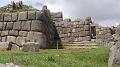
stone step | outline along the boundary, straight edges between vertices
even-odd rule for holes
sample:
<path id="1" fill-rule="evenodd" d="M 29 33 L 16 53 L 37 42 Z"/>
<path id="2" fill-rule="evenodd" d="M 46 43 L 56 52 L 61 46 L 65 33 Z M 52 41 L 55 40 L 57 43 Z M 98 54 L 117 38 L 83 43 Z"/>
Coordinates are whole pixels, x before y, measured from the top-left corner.
<path id="1" fill-rule="evenodd" d="M 98 46 L 63 46 L 66 48 L 76 48 L 74 49 L 78 48 L 76 49 L 83 48 L 87 48 L 85 49 L 90 48 L 98 48 Z"/>
<path id="2" fill-rule="evenodd" d="M 64 43 L 64 47 L 67 48 L 97 48 L 98 46 L 99 45 L 95 43 L 85 42 L 73 42 L 75 43 L 65 44 Z"/>
<path id="3" fill-rule="evenodd" d="M 99 46 L 96 44 L 66 44 L 63 46 Z"/>

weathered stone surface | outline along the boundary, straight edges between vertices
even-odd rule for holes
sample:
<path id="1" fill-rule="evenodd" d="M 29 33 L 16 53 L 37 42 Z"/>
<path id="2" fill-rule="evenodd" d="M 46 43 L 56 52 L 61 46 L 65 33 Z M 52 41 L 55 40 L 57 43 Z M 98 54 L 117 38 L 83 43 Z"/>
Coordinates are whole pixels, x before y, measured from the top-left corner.
<path id="1" fill-rule="evenodd" d="M 0 30 L 3 30 L 3 22 L 0 22 Z"/>
<path id="2" fill-rule="evenodd" d="M 45 20 L 46 19 L 45 14 L 45 13 L 41 11 L 37 11 L 36 14 L 36 19 L 39 20 Z"/>
<path id="3" fill-rule="evenodd" d="M 43 33 L 39 32 L 29 32 L 27 38 L 27 42 L 34 42 L 39 44 L 40 46 L 40 48 L 46 48 L 46 44 L 47 40 L 46 37 Z"/>
<path id="4" fill-rule="evenodd" d="M 14 22 L 13 26 L 13 30 L 21 30 L 21 21 L 17 21 L 19 22 Z"/>
<path id="5" fill-rule="evenodd" d="M 31 24 L 31 21 L 22 21 L 22 31 L 30 31 L 30 30 L 31 26 L 30 28 Z"/>
<path id="6" fill-rule="evenodd" d="M 14 36 L 7 36 L 7 42 L 11 42 L 15 43 L 16 39 L 16 37 Z"/>
<path id="7" fill-rule="evenodd" d="M 6 42 L 7 38 L 7 36 L 3 36 L 5 37 L 0 37 L 2 38 L 2 42 Z"/>
<path id="8" fill-rule="evenodd" d="M 6 42 L 0 42 L 0 51 L 4 51 L 8 49 L 8 44 L 10 43 Z"/>
<path id="9" fill-rule="evenodd" d="M 7 22 L 3 22 L 3 30 L 6 30 Z"/>
<path id="10" fill-rule="evenodd" d="M 90 25 L 84 25 L 84 29 L 85 31 L 89 31 L 90 29 Z"/>
<path id="11" fill-rule="evenodd" d="M 119 50 L 120 46 L 120 42 L 117 43 L 117 44 L 111 47 L 109 55 L 108 67 L 115 67 L 116 64 L 117 66 L 118 67 L 120 66 L 120 48 Z"/>
<path id="12" fill-rule="evenodd" d="M 10 36 L 18 36 L 18 31 L 16 30 L 10 30 L 9 33 Z"/>
<path id="13" fill-rule="evenodd" d="M 23 46 L 24 43 L 26 43 L 26 37 L 17 37 L 16 40 L 16 44 L 20 46 Z"/>
<path id="14" fill-rule="evenodd" d="M 18 19 L 18 13 L 12 13 L 12 21 L 17 21 Z"/>
<path id="15" fill-rule="evenodd" d="M 1 34 L 1 36 L 7 36 L 9 31 L 5 30 L 7 31 L 2 31 Z"/>
<path id="16" fill-rule="evenodd" d="M 20 51 L 20 47 L 15 44 L 12 44 L 11 50 L 14 51 Z"/>
<path id="17" fill-rule="evenodd" d="M 43 23 L 42 25 L 42 21 L 38 20 L 33 20 L 31 26 L 31 30 L 34 31 L 43 32 L 44 30 L 45 29 Z"/>
<path id="18" fill-rule="evenodd" d="M 29 52 L 30 51 L 34 52 L 39 51 L 40 45 L 37 43 L 32 42 L 28 42 L 24 44 L 23 43 L 23 47 L 22 51 Z"/>
<path id="19" fill-rule="evenodd" d="M 28 32 L 26 31 L 20 31 L 19 34 L 19 36 L 23 37 L 27 37 Z"/>
<path id="20" fill-rule="evenodd" d="M 12 30 L 13 28 L 13 22 L 7 22 L 6 30 Z"/>
<path id="21" fill-rule="evenodd" d="M 0 21 L 4 21 L 4 14 L 0 14 Z"/>
<path id="22" fill-rule="evenodd" d="M 5 13 L 4 16 L 4 21 L 11 21 L 12 18 L 10 17 L 12 17 L 11 14 L 12 13 Z"/>
<path id="23" fill-rule="evenodd" d="M 34 11 L 29 11 L 28 14 L 28 19 L 31 20 L 35 20 L 36 18 L 36 12 Z"/>
<path id="24" fill-rule="evenodd" d="M 18 15 L 18 20 L 27 20 L 27 12 L 20 12 Z"/>

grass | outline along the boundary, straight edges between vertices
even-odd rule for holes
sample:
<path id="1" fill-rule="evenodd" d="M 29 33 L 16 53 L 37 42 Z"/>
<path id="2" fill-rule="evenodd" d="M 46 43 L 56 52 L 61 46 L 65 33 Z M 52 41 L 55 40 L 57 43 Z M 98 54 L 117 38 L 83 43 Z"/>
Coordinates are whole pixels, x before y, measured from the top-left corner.
<path id="1" fill-rule="evenodd" d="M 63 49 L 59 50 L 42 50 L 39 52 L 12 52 L 14 51 L 8 52 L 0 52 L 0 63 L 7 63 L 12 62 L 16 64 L 21 65 L 24 67 L 107 67 L 108 57 L 108 53 L 109 49 L 104 47 L 98 47 L 100 48 L 92 49 L 65 49 L 61 50 Z"/>

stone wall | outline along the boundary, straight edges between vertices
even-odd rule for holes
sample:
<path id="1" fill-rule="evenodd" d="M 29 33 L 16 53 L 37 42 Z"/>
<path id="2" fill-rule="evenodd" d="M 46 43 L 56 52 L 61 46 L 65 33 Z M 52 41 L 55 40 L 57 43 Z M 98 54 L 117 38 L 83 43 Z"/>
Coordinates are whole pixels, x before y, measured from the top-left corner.
<path id="1" fill-rule="evenodd" d="M 50 15 L 50 11 L 48 9 L 44 9 L 40 11 L 30 11 L 26 12 L 10 13 L 1 13 L 0 16 L 0 39 L 1 45 L 0 45 L 1 47 L 3 42 L 4 43 L 8 44 L 6 48 L 10 46 L 9 45 L 8 43 L 12 43 L 12 46 L 10 48 L 16 49 L 18 50 L 23 48 L 23 45 L 25 45 L 25 43 L 30 42 L 39 44 L 37 45 L 38 49 L 43 48 L 41 49 L 46 48 L 51 48 L 56 45 L 56 40 L 57 42 L 58 36 L 57 31 L 51 19 Z M 3 50 L 5 49 L 0 49 Z"/>
<path id="2" fill-rule="evenodd" d="M 61 22 L 57 22 L 55 23 L 57 30 L 62 42 L 64 43 L 77 42 L 86 41 L 90 41 L 91 39 L 90 25 L 92 22 L 90 17 L 86 18 L 85 20 L 81 21 L 79 20 L 71 21 L 71 19 L 65 19 L 65 20 Z"/>
<path id="3" fill-rule="evenodd" d="M 52 18 L 53 22 L 57 23 L 55 22 L 62 22 L 63 20 L 63 13 L 61 12 L 55 12 L 57 13 L 51 12 L 51 20 Z"/>
<path id="4" fill-rule="evenodd" d="M 96 26 L 96 42 L 107 46 L 112 46 L 114 43 L 113 34 L 115 34 L 115 29 L 111 27 L 108 27 Z"/>

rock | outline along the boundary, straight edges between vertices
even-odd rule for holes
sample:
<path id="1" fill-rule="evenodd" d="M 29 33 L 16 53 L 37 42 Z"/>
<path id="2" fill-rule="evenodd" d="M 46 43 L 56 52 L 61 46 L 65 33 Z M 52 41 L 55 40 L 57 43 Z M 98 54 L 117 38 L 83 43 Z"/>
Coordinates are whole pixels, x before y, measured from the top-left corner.
<path id="1" fill-rule="evenodd" d="M 4 16 L 4 21 L 11 21 L 12 17 L 11 19 L 11 13 L 5 13 Z"/>
<path id="2" fill-rule="evenodd" d="M 8 22 L 6 28 L 6 30 L 12 30 L 13 28 L 13 22 Z"/>
<path id="3" fill-rule="evenodd" d="M 26 31 L 20 31 L 19 34 L 19 36 L 23 37 L 27 37 L 28 32 Z"/>
<path id="4" fill-rule="evenodd" d="M 34 52 L 39 51 L 40 45 L 37 43 L 32 42 L 28 42 L 24 44 L 23 43 L 23 47 L 22 51 L 27 52 L 31 51 Z"/>
<path id="5" fill-rule="evenodd" d="M 110 48 L 109 59 L 108 63 L 108 67 L 114 67 L 114 65 L 118 65 L 117 66 L 119 65 L 120 67 L 120 42 L 117 42 L 119 43 L 115 43 L 117 44 L 115 45 Z"/>
<path id="6" fill-rule="evenodd" d="M 16 39 L 16 37 L 14 36 L 7 36 L 7 42 L 11 42 L 15 43 Z"/>
<path id="7" fill-rule="evenodd" d="M 19 46 L 23 46 L 24 43 L 26 43 L 26 37 L 17 37 L 16 40 L 16 44 Z"/>
<path id="8" fill-rule="evenodd" d="M 21 21 L 17 21 L 19 22 L 14 22 L 13 26 L 13 30 L 21 30 Z"/>
<path id="9" fill-rule="evenodd" d="M 18 31 L 16 30 L 10 30 L 9 33 L 10 36 L 18 36 Z"/>
<path id="10" fill-rule="evenodd" d="M 34 11 L 28 11 L 28 19 L 31 20 L 35 20 L 36 18 L 36 12 Z"/>
<path id="11" fill-rule="evenodd" d="M 8 46 L 9 42 L 0 42 L 0 51 L 4 51 L 8 49 Z"/>
<path id="12" fill-rule="evenodd" d="M 27 20 L 27 12 L 20 12 L 18 16 L 18 20 L 21 20 L 19 21 L 23 20 Z"/>
<path id="13" fill-rule="evenodd" d="M 20 30 L 25 31 L 30 31 L 30 30 L 31 26 L 30 28 L 31 24 L 30 26 L 31 22 L 32 21 L 22 21 L 22 29 Z"/>
<path id="14" fill-rule="evenodd" d="M 1 14 L 0 12 L 0 21 L 3 21 L 4 19 L 4 14 Z"/>
<path id="15" fill-rule="evenodd" d="M 7 36 L 9 31 L 5 30 L 7 31 L 2 31 L 1 34 L 1 36 Z"/>
<path id="16" fill-rule="evenodd" d="M 12 13 L 12 21 L 17 21 L 18 19 L 18 13 Z"/>
<path id="17" fill-rule="evenodd" d="M 0 30 L 3 30 L 3 22 L 0 22 Z"/>
<path id="18" fill-rule="evenodd" d="M 2 64 L 0 62 L 0 67 L 21 67 L 21 66 L 13 64 L 14 63 L 10 63 Z"/>
<path id="19" fill-rule="evenodd" d="M 45 13 L 42 11 L 37 11 L 36 14 L 36 19 L 38 20 L 42 20 L 42 21 L 46 19 Z"/>
<path id="20" fill-rule="evenodd" d="M 42 25 L 42 21 L 38 20 L 33 20 L 31 26 L 31 30 L 34 31 L 40 32 L 44 32 L 44 28 L 45 30 L 43 23 Z"/>
<path id="21" fill-rule="evenodd" d="M 29 32 L 27 38 L 27 42 L 34 42 L 39 44 L 40 46 L 40 48 L 46 48 L 46 44 L 47 40 L 45 35 L 43 33 L 39 32 L 31 32 L 33 31 Z"/>
<path id="22" fill-rule="evenodd" d="M 7 30 L 6 29 L 7 22 L 4 22 L 3 25 L 3 30 Z"/>
<path id="23" fill-rule="evenodd" d="M 7 38 L 7 36 L 1 37 L 2 41 L 1 39 L 2 42 L 6 42 Z"/>

